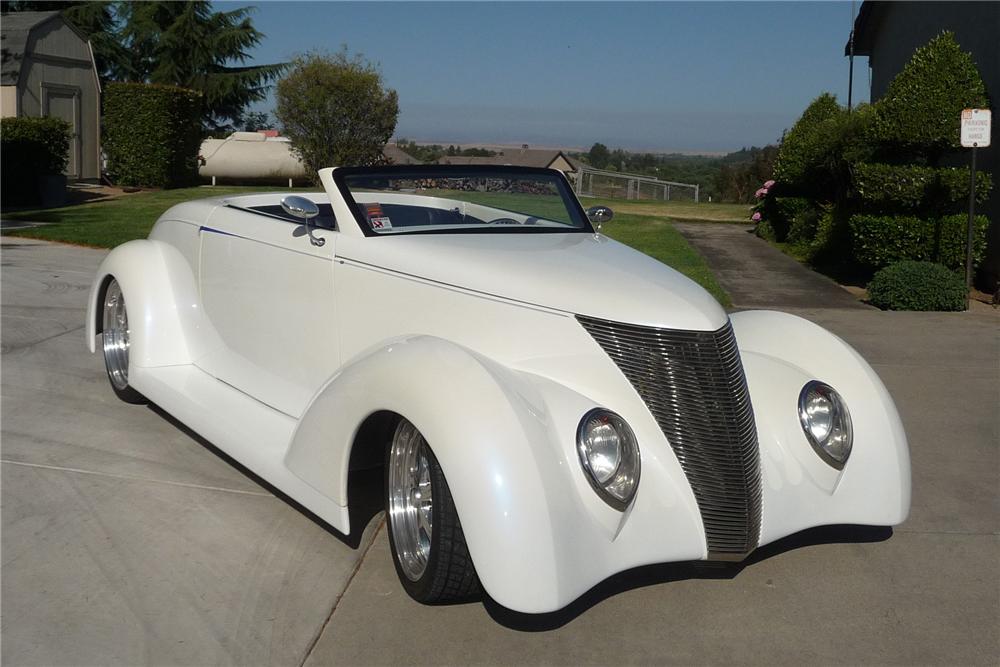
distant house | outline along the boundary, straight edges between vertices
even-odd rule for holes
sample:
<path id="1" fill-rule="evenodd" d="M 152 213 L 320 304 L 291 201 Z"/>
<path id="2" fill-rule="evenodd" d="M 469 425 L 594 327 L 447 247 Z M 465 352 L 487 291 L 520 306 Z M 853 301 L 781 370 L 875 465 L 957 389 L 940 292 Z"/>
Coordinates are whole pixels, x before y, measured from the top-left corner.
<path id="1" fill-rule="evenodd" d="M 3 15 L 0 25 L 0 48 L 2 52 L 2 74 L 0 80 L 0 115 L 27 117 L 51 116 L 66 120 L 71 128 L 69 159 L 66 174 L 69 180 L 100 180 L 100 83 L 89 42 L 76 28 L 64 20 L 58 12 L 18 12 Z"/>
<path id="2" fill-rule="evenodd" d="M 876 2 L 866 0 L 861 7 L 854 26 L 854 55 L 868 56 L 871 73 L 871 98 L 873 102 L 885 94 L 890 83 L 909 61 L 914 51 L 944 31 L 951 31 L 962 49 L 972 55 L 985 84 L 988 96 L 994 106 L 992 147 L 978 150 L 977 167 L 992 174 L 994 185 L 990 200 L 979 208 L 991 221 L 988 255 L 982 268 L 995 288 L 1000 279 L 1000 168 L 1000 135 L 997 103 L 1000 98 L 1000 2 Z M 849 39 L 845 47 L 845 55 L 849 55 L 851 44 Z"/>
<path id="3" fill-rule="evenodd" d="M 534 167 L 556 169 L 568 175 L 577 173 L 580 163 L 559 150 L 551 149 L 532 149 L 526 144 L 519 149 L 506 149 L 491 157 L 445 156 L 439 159 L 439 164 L 502 165 Z"/>
<path id="4" fill-rule="evenodd" d="M 387 144 L 383 149 L 383 155 L 390 164 L 399 165 L 412 165 L 421 164 L 423 163 L 404 151 L 395 144 Z"/>

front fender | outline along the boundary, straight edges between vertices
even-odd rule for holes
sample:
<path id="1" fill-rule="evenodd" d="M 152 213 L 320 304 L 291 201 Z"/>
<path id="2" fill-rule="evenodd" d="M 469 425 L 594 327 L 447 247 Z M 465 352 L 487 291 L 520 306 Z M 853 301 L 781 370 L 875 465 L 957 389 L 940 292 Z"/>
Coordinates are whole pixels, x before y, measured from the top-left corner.
<path id="1" fill-rule="evenodd" d="M 898 525 L 906 519 L 910 506 L 911 484 L 909 454 L 905 433 L 892 398 L 870 365 L 843 340 L 811 322 L 786 313 L 767 311 L 745 311 L 730 316 L 739 345 L 758 427 L 763 488 L 761 545 L 810 527 L 833 524 Z M 798 394 L 806 382 L 815 379 L 828 383 L 840 393 L 850 410 L 854 435 L 853 452 L 841 472 L 820 461 L 806 439 L 797 416 Z"/>
<path id="2" fill-rule="evenodd" d="M 391 342 L 346 367 L 317 394 L 297 428 L 285 460 L 286 466 L 307 483 L 342 505 L 347 504 L 347 470 L 356 429 L 368 415 L 378 411 L 392 411 L 410 420 L 426 438 L 448 479 L 468 545 L 484 588 L 502 604 L 524 610 L 557 608 L 562 600 L 558 590 L 560 553 L 570 541 L 560 538 L 571 527 L 555 520 L 558 516 L 569 522 L 578 512 L 572 488 L 566 484 L 565 460 L 550 438 L 544 404 L 529 384 L 510 371 L 462 347 L 439 338 L 421 336 Z"/>

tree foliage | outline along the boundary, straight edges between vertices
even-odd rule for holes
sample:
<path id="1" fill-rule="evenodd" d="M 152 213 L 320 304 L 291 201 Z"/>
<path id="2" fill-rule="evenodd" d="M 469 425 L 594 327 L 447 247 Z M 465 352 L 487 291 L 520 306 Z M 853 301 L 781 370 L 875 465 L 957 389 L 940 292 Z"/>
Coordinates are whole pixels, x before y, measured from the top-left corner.
<path id="1" fill-rule="evenodd" d="M 960 113 L 965 108 L 979 108 L 987 106 L 988 102 L 984 84 L 971 55 L 961 50 L 952 33 L 944 32 L 924 46 L 917 49 L 905 67 L 891 82 L 886 93 L 875 106 L 872 137 L 877 141 L 905 151 L 909 151 L 925 156 L 933 165 L 944 151 L 959 147 L 960 131 Z"/>
<path id="2" fill-rule="evenodd" d="M 277 83 L 275 114 L 292 143 L 293 150 L 313 174 L 323 167 L 374 164 L 382 161 L 382 149 L 394 131 L 399 111 L 396 91 L 385 87 L 380 71 L 360 55 L 350 56 L 345 49 L 332 55 L 313 53 L 298 57 L 293 63 L 291 71 Z"/>
<path id="3" fill-rule="evenodd" d="M 611 154 L 607 147 L 602 143 L 596 141 L 587 153 L 587 162 L 597 169 L 603 169 L 607 167 L 611 159 Z"/>
<path id="4" fill-rule="evenodd" d="M 252 102 L 264 100 L 270 85 L 286 68 L 286 64 L 244 65 L 251 49 L 260 43 L 264 35 L 253 26 L 250 16 L 254 8 L 247 7 L 226 11 L 213 11 L 211 3 L 203 0 L 189 0 L 185 2 L 155 2 L 123 3 L 117 8 L 122 18 L 121 38 L 130 55 L 125 80 L 176 86 L 199 91 L 203 97 L 205 125 L 211 130 L 226 128 L 241 121 L 241 117 Z"/>

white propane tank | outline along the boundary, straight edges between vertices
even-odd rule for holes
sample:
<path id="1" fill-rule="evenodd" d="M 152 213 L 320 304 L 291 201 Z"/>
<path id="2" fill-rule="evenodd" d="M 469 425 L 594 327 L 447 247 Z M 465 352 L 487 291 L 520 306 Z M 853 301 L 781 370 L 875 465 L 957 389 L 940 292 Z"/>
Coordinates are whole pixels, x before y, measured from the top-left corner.
<path id="1" fill-rule="evenodd" d="M 291 151 L 289 140 L 284 137 L 270 137 L 258 132 L 236 132 L 225 139 L 205 139 L 201 145 L 199 157 L 199 175 L 205 180 L 250 181 L 267 181 L 282 182 L 291 179 L 303 179 L 307 176 L 305 167 Z"/>

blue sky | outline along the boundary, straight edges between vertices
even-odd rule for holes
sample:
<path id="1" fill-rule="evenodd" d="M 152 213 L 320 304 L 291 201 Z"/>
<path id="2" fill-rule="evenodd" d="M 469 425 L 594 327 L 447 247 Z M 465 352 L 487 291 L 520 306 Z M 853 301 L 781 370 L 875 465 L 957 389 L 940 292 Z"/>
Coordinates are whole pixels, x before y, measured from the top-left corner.
<path id="1" fill-rule="evenodd" d="M 255 62 L 280 62 L 306 50 L 337 50 L 343 45 L 380 65 L 386 84 L 399 92 L 400 108 L 397 136 L 448 143 L 487 142 L 588 147 L 597 140 L 611 147 L 652 150 L 724 151 L 774 142 L 819 92 L 832 91 L 846 104 L 849 66 L 842 52 L 850 30 L 850 2 L 554 3 L 393 3 L 259 2 L 253 22 L 267 37 L 252 54 Z M 867 58 L 855 60 L 855 101 L 868 101 Z M 259 110 L 272 110 L 274 101 L 267 101 Z M 233 5 L 218 1 L 220 10 Z"/>

